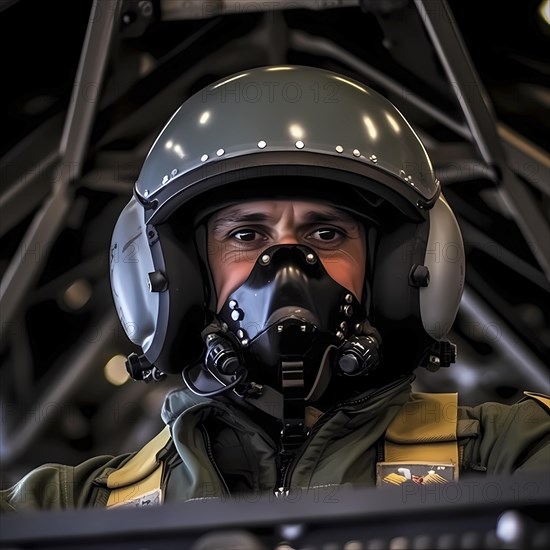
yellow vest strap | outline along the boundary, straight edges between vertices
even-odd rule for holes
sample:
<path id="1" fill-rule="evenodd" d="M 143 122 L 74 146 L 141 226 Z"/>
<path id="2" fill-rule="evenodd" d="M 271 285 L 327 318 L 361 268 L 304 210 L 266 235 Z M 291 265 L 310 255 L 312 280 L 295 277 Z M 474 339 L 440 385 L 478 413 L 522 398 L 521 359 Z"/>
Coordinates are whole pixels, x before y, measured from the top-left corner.
<path id="1" fill-rule="evenodd" d="M 542 404 L 545 409 L 550 412 L 550 397 L 544 394 L 534 392 L 524 391 L 524 395 L 537 401 L 541 404 Z"/>
<path id="2" fill-rule="evenodd" d="M 144 506 L 162 503 L 162 492 L 161 488 L 163 471 L 163 463 L 157 460 L 157 455 L 168 443 L 170 439 L 170 431 L 167 425 L 157 436 L 148 443 L 120 468 L 112 472 L 107 479 L 107 487 L 111 489 L 106 507 L 124 506 L 123 505 Z"/>
<path id="3" fill-rule="evenodd" d="M 437 463 L 458 465 L 457 424 L 458 398 L 457 393 L 441 393 L 437 394 L 417 392 L 412 394 L 410 400 L 405 404 L 387 429 L 385 439 L 385 462 L 409 462 L 420 461 L 426 463 Z"/>
<path id="4" fill-rule="evenodd" d="M 127 506 L 129 505 L 137 507 L 159 504 L 163 503 L 162 487 L 161 489 L 163 470 L 163 464 L 160 464 L 152 473 L 139 481 L 116 489 L 112 489 L 109 495 L 107 504 L 107 508 L 121 506 Z"/>
<path id="5" fill-rule="evenodd" d="M 170 432 L 167 425 L 158 435 L 149 442 L 128 461 L 120 468 L 112 472 L 107 479 L 107 487 L 112 489 L 127 485 L 143 479 L 154 471 L 158 467 L 157 456 L 158 452 L 164 448 L 168 443 L 170 439 Z"/>

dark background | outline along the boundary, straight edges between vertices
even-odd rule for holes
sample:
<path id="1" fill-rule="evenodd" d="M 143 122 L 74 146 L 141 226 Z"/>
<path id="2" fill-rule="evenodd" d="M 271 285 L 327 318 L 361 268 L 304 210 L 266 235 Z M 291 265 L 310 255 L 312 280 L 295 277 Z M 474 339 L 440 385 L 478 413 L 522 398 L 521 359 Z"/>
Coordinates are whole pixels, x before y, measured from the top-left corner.
<path id="1" fill-rule="evenodd" d="M 124 2 L 101 88 L 94 81 L 81 91 L 97 108 L 85 155 L 65 194 L 70 202 L 52 238 L 39 238 L 33 249 L 26 246 L 32 221 L 69 168 L 59 158 L 59 145 L 92 6 L 92 1 L 3 1 L 0 5 L 1 96 L 0 135 L 0 272 L 4 277 L 13 263 L 36 264 L 36 275 L 13 313 L 0 310 L 1 338 L 0 440 L 2 485 L 9 485 L 31 468 L 48 460 L 74 464 L 98 453 L 115 454 L 134 450 L 162 427 L 158 413 L 165 391 L 182 383 L 176 375 L 155 386 L 130 381 L 116 387 L 104 377 L 104 366 L 111 357 L 133 351 L 114 315 L 108 278 L 108 248 L 115 219 L 129 197 L 141 164 L 157 132 L 184 99 L 208 83 L 247 67 L 283 62 L 320 66 L 353 76 L 387 95 L 410 120 L 433 156 L 446 195 L 459 220 L 465 239 L 467 259 L 466 301 L 459 311 L 452 338 L 459 346 L 459 361 L 447 372 L 418 372 L 417 389 L 459 391 L 463 403 L 487 401 L 516 402 L 524 389 L 549 393 L 550 337 L 549 279 L 533 253 L 534 245 L 497 192 L 498 182 L 480 160 L 474 143 L 454 128 L 405 100 L 409 90 L 464 129 L 464 117 L 455 95 L 456 83 L 449 83 L 411 1 L 366 1 L 360 6 L 340 7 L 337 1 L 327 10 L 299 9 L 261 12 L 248 10 L 191 19 L 168 19 L 177 5 L 195 5 L 194 14 L 212 15 L 216 2 L 152 2 L 144 12 L 139 2 Z M 448 2 L 480 82 L 471 80 L 471 98 L 480 90 L 486 94 L 509 165 L 542 217 L 550 220 L 550 61 L 550 27 L 539 14 L 540 2 L 529 0 L 506 3 L 454 0 Z M 339 54 L 313 51 L 294 39 L 297 34 L 319 37 L 336 47 Z M 61 164 L 52 173 L 46 160 L 54 155 Z M 349 54 L 370 70 L 364 71 L 341 52 Z M 397 85 L 392 87 L 376 76 L 381 73 Z M 518 210 L 529 217 L 529 210 L 517 203 Z"/>

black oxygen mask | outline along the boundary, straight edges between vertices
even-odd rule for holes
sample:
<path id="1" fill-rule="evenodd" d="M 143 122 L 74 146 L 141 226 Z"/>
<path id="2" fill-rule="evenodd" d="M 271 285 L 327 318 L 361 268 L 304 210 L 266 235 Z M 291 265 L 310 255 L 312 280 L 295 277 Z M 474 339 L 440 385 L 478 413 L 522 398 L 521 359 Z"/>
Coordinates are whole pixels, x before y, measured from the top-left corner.
<path id="1" fill-rule="evenodd" d="M 253 399 L 259 408 L 269 401 L 270 414 L 278 418 L 293 419 L 300 430 L 305 404 L 319 402 L 325 394 L 334 397 L 347 395 L 361 387 L 378 367 L 380 336 L 367 320 L 364 308 L 354 294 L 331 278 L 314 249 L 303 245 L 275 245 L 262 252 L 245 282 L 230 294 L 217 315 L 216 321 L 204 329 L 203 336 L 206 347 L 204 363 L 183 370 L 184 380 L 189 388 L 199 395 L 212 396 L 232 390 L 246 400 Z"/>
<path id="2" fill-rule="evenodd" d="M 365 317 L 362 308 L 354 294 L 330 277 L 318 256 L 312 248 L 301 245 L 275 245 L 265 250 L 259 257 L 246 281 L 229 296 L 219 312 L 219 317 L 227 326 L 228 332 L 236 337 L 242 363 L 247 370 L 249 379 L 282 392 L 284 386 L 297 387 L 302 384 L 306 399 L 311 399 L 313 394 L 324 389 L 319 386 L 328 381 L 328 371 L 324 377 L 322 371 L 327 362 L 331 351 L 339 347 L 348 336 L 353 333 L 355 324 Z"/>

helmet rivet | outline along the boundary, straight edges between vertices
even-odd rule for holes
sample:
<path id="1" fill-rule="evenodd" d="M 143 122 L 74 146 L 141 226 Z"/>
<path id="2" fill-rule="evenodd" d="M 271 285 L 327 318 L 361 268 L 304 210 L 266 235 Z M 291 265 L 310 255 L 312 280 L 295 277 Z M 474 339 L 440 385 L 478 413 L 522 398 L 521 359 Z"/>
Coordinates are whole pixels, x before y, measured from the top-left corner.
<path id="1" fill-rule="evenodd" d="M 177 167 L 176 169 L 175 167 L 171 172 L 171 176 L 174 177 L 177 175 L 178 171 Z"/>
<path id="2" fill-rule="evenodd" d="M 345 301 L 350 304 L 353 302 L 353 296 L 349 293 L 345 295 Z"/>
<path id="3" fill-rule="evenodd" d="M 144 195 L 146 198 L 149 194 L 149 190 L 147 189 L 145 189 L 143 195 L 144 193 Z"/>
<path id="4" fill-rule="evenodd" d="M 302 330 L 300 331 L 305 333 L 307 328 L 306 325 L 301 325 L 300 329 Z"/>
<path id="5" fill-rule="evenodd" d="M 280 333 L 283 331 L 283 327 L 282 325 L 278 325 L 277 328 L 277 332 Z"/>
<path id="6" fill-rule="evenodd" d="M 369 158 L 370 161 L 374 163 L 377 163 L 378 159 L 377 159 L 376 155 L 372 154 Z"/>
<path id="7" fill-rule="evenodd" d="M 249 340 L 245 338 L 241 340 L 241 345 L 243 346 L 247 346 L 249 342 Z"/>
<path id="8" fill-rule="evenodd" d="M 343 148 L 341 145 L 337 145 L 335 148 L 335 149 L 338 153 L 342 153 L 344 149 Z"/>
<path id="9" fill-rule="evenodd" d="M 304 142 L 300 140 L 299 140 L 295 142 L 295 144 L 296 148 L 300 149 L 304 148 Z"/>
<path id="10" fill-rule="evenodd" d="M 237 334 L 238 338 L 242 339 L 244 336 L 244 331 L 241 329 L 239 329 L 236 334 Z"/>
<path id="11" fill-rule="evenodd" d="M 353 155 L 356 157 L 359 157 L 361 154 L 359 150 L 358 149 L 354 149 L 353 151 Z"/>
<path id="12" fill-rule="evenodd" d="M 169 178 L 169 176 L 168 175 L 164 175 L 163 179 L 162 180 L 162 184 L 166 184 L 168 182 Z"/>
<path id="13" fill-rule="evenodd" d="M 400 170 L 400 174 L 399 172 L 401 178 L 406 180 L 407 175 L 406 174 L 404 171 L 405 170 Z"/>
<path id="14" fill-rule="evenodd" d="M 209 158 L 207 154 L 203 154 L 201 157 L 201 161 L 204 162 Z"/>
<path id="15" fill-rule="evenodd" d="M 225 152 L 223 148 L 219 148 L 221 149 L 218 149 L 216 153 L 218 157 L 219 156 L 222 156 Z"/>
<path id="16" fill-rule="evenodd" d="M 238 306 L 238 302 L 235 300 L 230 300 L 229 304 L 229 308 L 233 310 L 237 308 Z"/>
<path id="17" fill-rule="evenodd" d="M 260 259 L 260 263 L 263 265 L 268 265 L 270 261 L 270 256 L 267 254 L 263 254 Z"/>
<path id="18" fill-rule="evenodd" d="M 338 331 L 337 330 L 336 335 L 339 339 L 343 339 L 344 338 L 344 334 L 340 331 Z"/>
<path id="19" fill-rule="evenodd" d="M 306 261 L 311 264 L 315 263 L 316 260 L 314 254 L 310 253 L 309 252 L 306 256 Z"/>
<path id="20" fill-rule="evenodd" d="M 266 142 L 264 140 L 260 140 L 257 145 L 258 145 L 258 147 L 262 149 L 266 147 Z"/>

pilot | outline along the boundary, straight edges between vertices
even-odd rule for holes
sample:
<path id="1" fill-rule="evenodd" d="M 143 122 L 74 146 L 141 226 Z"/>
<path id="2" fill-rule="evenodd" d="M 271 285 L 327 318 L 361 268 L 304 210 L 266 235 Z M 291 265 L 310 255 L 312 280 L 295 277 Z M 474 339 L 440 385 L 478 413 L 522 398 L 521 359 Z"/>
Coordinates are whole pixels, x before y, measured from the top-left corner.
<path id="1" fill-rule="evenodd" d="M 152 383 L 169 375 L 182 376 L 182 387 L 167 394 L 161 415 L 167 427 L 143 448 L 129 455 L 96 457 L 76 466 L 45 464 L 2 493 L 3 510 L 138 506 L 251 493 L 285 494 L 314 487 L 449 482 L 473 472 L 499 476 L 538 470 L 547 473 L 550 462 L 550 398 L 530 391 L 514 406 L 488 402 L 472 408 L 459 405 L 456 393 L 421 393 L 412 391 L 415 368 L 443 369 L 455 362 L 456 347 L 447 337 L 457 314 L 465 279 L 464 249 L 459 224 L 444 197 L 426 150 L 413 128 L 390 101 L 361 82 L 327 70 L 293 65 L 252 68 L 215 82 L 188 98 L 167 122 L 148 153 L 130 199 L 115 225 L 110 252 L 111 285 L 116 311 L 129 339 L 142 351 L 128 355 L 127 368 L 134 379 Z M 438 258 L 429 253 L 439 242 L 455 249 L 451 258 Z"/>

